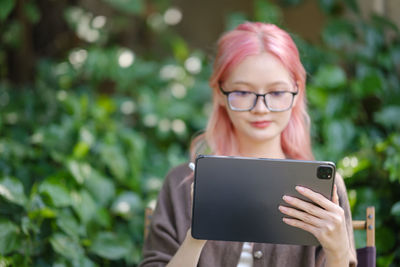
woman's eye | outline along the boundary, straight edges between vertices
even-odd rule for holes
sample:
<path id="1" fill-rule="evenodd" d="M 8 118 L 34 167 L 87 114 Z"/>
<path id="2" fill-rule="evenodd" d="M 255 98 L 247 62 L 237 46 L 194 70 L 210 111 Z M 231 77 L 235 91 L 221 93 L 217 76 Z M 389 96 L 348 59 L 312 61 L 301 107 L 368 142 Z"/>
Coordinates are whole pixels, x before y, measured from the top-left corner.
<path id="1" fill-rule="evenodd" d="M 238 96 L 246 96 L 250 94 L 251 94 L 251 92 L 243 91 L 234 91 L 234 93 Z"/>
<path id="2" fill-rule="evenodd" d="M 284 96 L 283 95 L 287 92 L 281 91 L 273 91 L 268 93 L 270 94 L 270 95 L 274 97 Z"/>

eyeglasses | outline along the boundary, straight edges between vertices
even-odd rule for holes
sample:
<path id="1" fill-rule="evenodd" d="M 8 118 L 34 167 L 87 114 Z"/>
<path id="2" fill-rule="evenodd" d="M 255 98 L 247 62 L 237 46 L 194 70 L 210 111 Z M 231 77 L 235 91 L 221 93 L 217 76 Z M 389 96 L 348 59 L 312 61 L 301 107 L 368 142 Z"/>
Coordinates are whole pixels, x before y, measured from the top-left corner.
<path id="1" fill-rule="evenodd" d="M 263 97 L 264 103 L 269 111 L 274 112 L 280 112 L 288 110 L 292 107 L 294 98 L 294 96 L 298 94 L 298 92 L 293 92 L 286 90 L 273 91 L 263 94 L 258 94 L 254 92 L 248 91 L 224 91 L 220 84 L 219 88 L 223 94 L 227 96 L 229 107 L 231 110 L 238 111 L 251 111 L 256 105 L 259 97 Z"/>

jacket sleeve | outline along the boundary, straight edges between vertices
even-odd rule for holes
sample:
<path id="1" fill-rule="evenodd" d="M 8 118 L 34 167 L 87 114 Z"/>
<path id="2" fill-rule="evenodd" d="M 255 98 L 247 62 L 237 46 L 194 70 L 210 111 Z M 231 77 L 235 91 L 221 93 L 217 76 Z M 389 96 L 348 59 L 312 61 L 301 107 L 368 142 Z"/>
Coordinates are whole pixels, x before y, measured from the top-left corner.
<path id="1" fill-rule="evenodd" d="M 349 241 L 350 255 L 350 266 L 356 266 L 357 264 L 357 259 L 354 238 L 354 234 L 352 224 L 352 216 L 346 188 L 343 178 L 338 174 L 337 174 L 335 178 L 337 178 L 335 182 L 337 186 L 339 199 L 339 205 L 344 209 L 345 215 L 347 232 Z"/>
<path id="2" fill-rule="evenodd" d="M 190 191 L 190 186 L 193 180 L 191 177 L 191 170 L 184 165 L 181 165 L 170 171 L 165 180 L 159 195 L 150 226 L 149 233 L 144 243 L 143 250 L 143 260 L 139 266 L 142 267 L 157 267 L 166 266 L 176 252 L 183 241 L 190 226 L 190 208 L 191 204 Z"/>
<path id="3" fill-rule="evenodd" d="M 357 259 L 355 247 L 354 236 L 352 224 L 352 217 L 349 202 L 347 195 L 346 187 L 343 178 L 338 174 L 336 174 L 335 181 L 339 198 L 339 204 L 343 209 L 345 213 L 346 226 L 347 232 L 350 251 L 350 262 L 349 266 L 357 266 Z M 316 266 L 325 266 L 325 255 L 321 246 L 316 251 Z"/>

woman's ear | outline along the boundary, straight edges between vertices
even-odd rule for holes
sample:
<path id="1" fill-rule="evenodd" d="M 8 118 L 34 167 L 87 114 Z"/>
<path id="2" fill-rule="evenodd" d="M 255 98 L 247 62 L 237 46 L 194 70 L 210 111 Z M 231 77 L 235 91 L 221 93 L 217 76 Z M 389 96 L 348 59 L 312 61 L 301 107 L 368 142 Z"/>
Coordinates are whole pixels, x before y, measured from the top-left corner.
<path id="1" fill-rule="evenodd" d="M 217 92 L 216 90 L 215 96 L 217 103 L 221 106 L 225 107 L 226 105 L 226 99 L 225 95 L 224 95 L 218 90 Z"/>
<path id="2" fill-rule="evenodd" d="M 294 98 L 293 107 L 296 106 L 297 102 L 299 98 L 298 95 L 300 94 L 297 94 Z M 296 81 L 295 84 L 296 91 L 299 92 L 300 84 L 300 82 L 298 81 Z"/>

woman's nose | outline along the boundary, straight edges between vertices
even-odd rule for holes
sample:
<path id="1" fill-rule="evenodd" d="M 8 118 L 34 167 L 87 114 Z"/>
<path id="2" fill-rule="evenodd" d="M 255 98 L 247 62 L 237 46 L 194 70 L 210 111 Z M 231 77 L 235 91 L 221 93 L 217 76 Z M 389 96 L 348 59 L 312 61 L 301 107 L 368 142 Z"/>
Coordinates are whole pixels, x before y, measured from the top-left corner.
<path id="1" fill-rule="evenodd" d="M 258 113 L 262 113 L 269 112 L 269 111 L 266 105 L 265 100 L 263 96 L 258 96 L 256 102 L 256 104 L 252 110 L 253 112 Z"/>

